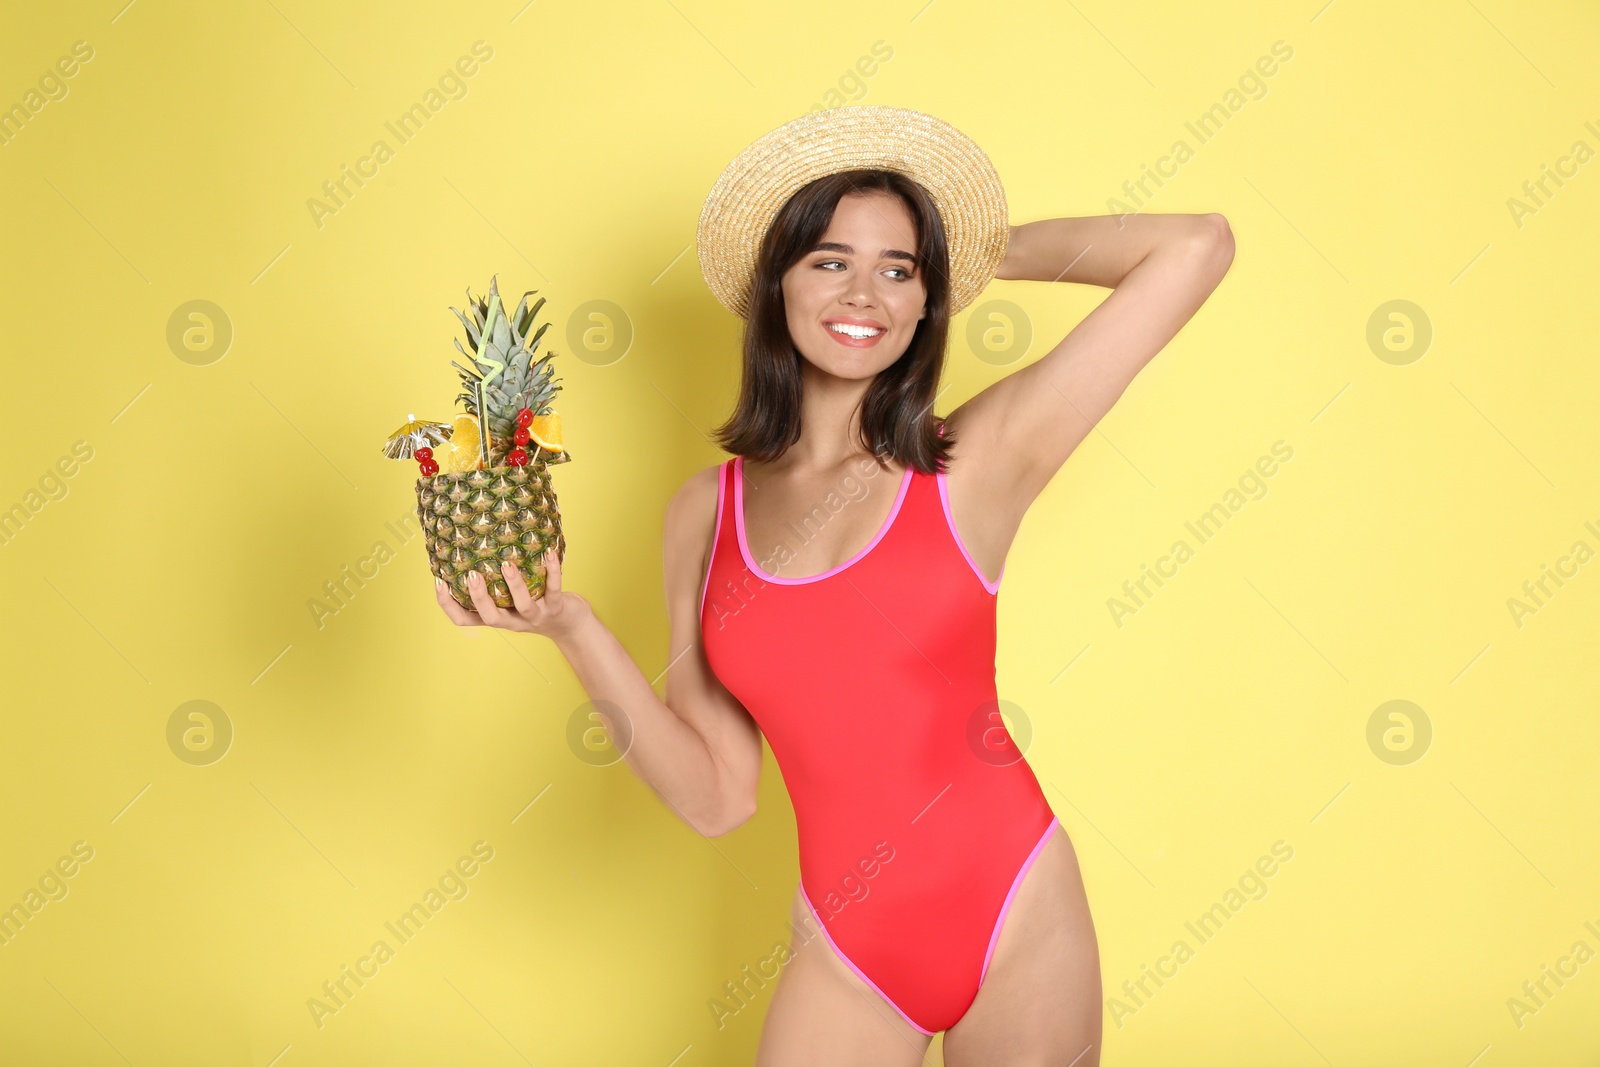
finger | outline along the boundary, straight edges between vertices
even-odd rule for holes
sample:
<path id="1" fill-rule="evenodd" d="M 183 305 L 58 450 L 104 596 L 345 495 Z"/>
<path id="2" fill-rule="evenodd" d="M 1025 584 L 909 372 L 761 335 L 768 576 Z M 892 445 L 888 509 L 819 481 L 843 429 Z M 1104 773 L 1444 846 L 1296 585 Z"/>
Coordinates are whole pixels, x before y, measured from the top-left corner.
<path id="1" fill-rule="evenodd" d="M 526 618 L 534 606 L 534 599 L 531 595 L 520 567 L 510 560 L 502 561 L 502 573 L 513 601 L 515 612 Z"/>
<path id="2" fill-rule="evenodd" d="M 452 622 L 459 626 L 483 625 L 482 620 L 474 613 L 461 606 L 450 592 L 442 579 L 436 577 L 436 598 L 441 607 Z"/>
<path id="3" fill-rule="evenodd" d="M 546 570 L 546 593 L 561 591 L 561 563 L 556 546 L 552 545 L 546 549 L 543 559 Z"/>
<path id="4" fill-rule="evenodd" d="M 481 572 L 473 571 L 468 576 L 468 591 L 480 618 L 486 625 L 504 627 L 506 620 L 503 612 L 494 602 L 488 591 L 485 580 Z"/>

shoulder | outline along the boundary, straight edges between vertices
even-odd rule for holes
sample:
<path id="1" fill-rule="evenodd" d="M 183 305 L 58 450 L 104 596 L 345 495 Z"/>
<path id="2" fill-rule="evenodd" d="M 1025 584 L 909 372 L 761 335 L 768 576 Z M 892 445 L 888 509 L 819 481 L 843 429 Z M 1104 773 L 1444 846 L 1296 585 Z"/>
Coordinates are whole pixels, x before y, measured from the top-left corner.
<path id="1" fill-rule="evenodd" d="M 718 483 L 723 464 L 719 463 L 695 472 L 686 479 L 669 500 L 665 514 L 665 527 L 670 532 L 675 525 L 696 525 L 702 518 L 707 526 L 713 521 L 719 488 Z"/>
<path id="2" fill-rule="evenodd" d="M 701 564 L 709 554 L 716 521 L 720 473 L 723 463 L 701 469 L 690 475 L 671 497 L 665 510 L 663 529 L 666 552 L 669 557 L 678 556 Z"/>

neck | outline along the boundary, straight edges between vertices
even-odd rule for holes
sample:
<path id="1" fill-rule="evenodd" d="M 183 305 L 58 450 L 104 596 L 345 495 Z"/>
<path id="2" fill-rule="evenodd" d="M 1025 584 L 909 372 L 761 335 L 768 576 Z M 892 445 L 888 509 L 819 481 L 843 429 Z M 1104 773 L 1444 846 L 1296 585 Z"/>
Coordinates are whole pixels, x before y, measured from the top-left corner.
<path id="1" fill-rule="evenodd" d="M 830 471 L 867 453 L 859 438 L 860 406 L 874 378 L 850 379 L 834 376 L 805 361 L 802 367 L 801 436 L 776 465 L 800 471 Z"/>

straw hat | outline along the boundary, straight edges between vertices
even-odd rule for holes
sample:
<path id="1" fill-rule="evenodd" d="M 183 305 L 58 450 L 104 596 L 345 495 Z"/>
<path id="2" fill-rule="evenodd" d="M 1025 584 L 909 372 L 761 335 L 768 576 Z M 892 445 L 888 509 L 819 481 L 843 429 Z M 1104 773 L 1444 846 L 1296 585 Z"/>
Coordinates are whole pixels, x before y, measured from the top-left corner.
<path id="1" fill-rule="evenodd" d="M 734 314 L 748 319 L 750 291 L 761 245 L 774 217 L 795 192 L 822 176 L 858 168 L 885 169 L 905 174 L 926 188 L 938 209 L 948 236 L 951 315 L 970 304 L 993 276 L 1004 257 L 1009 239 L 1008 211 L 1002 183 L 989 158 L 971 139 L 941 119 L 915 110 L 885 105 L 850 105 L 806 114 L 771 131 L 742 151 L 721 174 L 707 198 L 696 229 L 700 268 L 713 295 Z"/>

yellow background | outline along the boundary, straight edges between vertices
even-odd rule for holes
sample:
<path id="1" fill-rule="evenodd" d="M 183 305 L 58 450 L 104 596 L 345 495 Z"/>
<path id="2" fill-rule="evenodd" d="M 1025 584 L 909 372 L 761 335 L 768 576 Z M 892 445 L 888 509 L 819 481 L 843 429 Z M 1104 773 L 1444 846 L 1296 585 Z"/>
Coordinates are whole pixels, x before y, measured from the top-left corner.
<path id="1" fill-rule="evenodd" d="M 0 509 L 22 502 L 78 440 L 94 453 L 0 550 L 6 683 L 0 907 L 17 902 L 79 840 L 95 854 L 0 952 L 0 1062 L 79 1064 L 749 1063 L 772 987 L 718 1029 L 707 1003 L 780 939 L 796 875 L 792 813 L 770 756 L 757 819 L 723 839 L 698 838 L 620 764 L 594 768 L 568 748 L 567 724 L 586 696 L 547 640 L 452 628 L 434 605 L 420 540 L 412 540 L 319 629 L 308 603 L 412 509 L 412 473 L 378 451 L 405 414 L 444 415 L 455 392 L 452 305 L 488 284 L 546 294 L 572 463 L 553 468 L 570 546 L 566 573 L 657 683 L 668 659 L 660 564 L 663 504 L 690 473 L 724 458 L 704 437 L 729 412 L 737 384 L 738 324 L 704 288 L 691 244 L 703 197 L 727 160 L 758 135 L 822 102 L 896 103 L 936 113 L 979 140 L 1005 179 L 1014 221 L 1100 213 L 1281 39 L 1294 54 L 1149 203 L 1149 211 L 1224 212 L 1238 241 L 1231 275 L 1037 500 L 1010 554 L 1001 599 L 1000 689 L 1035 729 L 1028 756 L 1082 857 L 1110 999 L 1281 839 L 1295 857 L 1135 1015 L 1106 1021 L 1106 1063 L 1557 1064 L 1600 1051 L 1600 962 L 1591 961 L 1519 1027 L 1506 1002 L 1581 941 L 1600 952 L 1596 698 L 1600 563 L 1590 561 L 1519 628 L 1506 602 L 1580 540 L 1599 549 L 1594 293 L 1600 162 L 1589 162 L 1519 227 L 1506 203 L 1581 140 L 1600 149 L 1594 5 L 1506 3 L 1078 4 L 648 2 L 335 6 L 295 0 L 21 6 L 0 38 L 0 103 L 18 102 L 81 39 L 95 54 L 0 150 L 7 443 Z M 1106 604 L 1280 439 L 1294 458 L 1134 616 L 1117 626 Z M 320 1029 L 306 1005 L 479 840 L 494 859 Z M 494 56 L 320 228 L 306 205 L 480 39 Z M 985 294 L 1025 308 L 1041 355 L 1104 295 L 1078 286 L 997 281 Z M 188 766 L 166 744 L 173 709 L 198 698 L 224 708 L 235 737 L 219 763 Z M 1391 366 L 1366 344 L 1368 317 L 1394 298 L 1420 305 L 1435 333 L 1422 359 Z M 223 359 L 191 366 L 167 345 L 168 317 L 192 299 L 217 303 L 235 333 Z M 1367 746 L 1368 718 L 1394 698 L 1423 708 L 1434 734 L 1423 759 L 1395 767 Z M 590 299 L 617 304 L 635 332 L 621 360 L 579 360 L 563 339 L 574 310 Z M 942 413 L 1004 373 L 966 344 L 973 308 L 955 322 Z M 894 56 L 853 84 L 846 73 L 881 40 Z"/>

